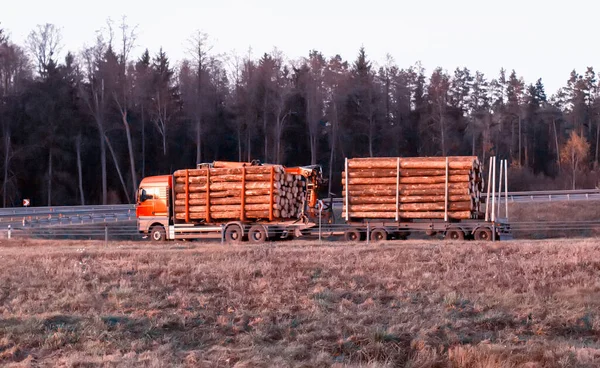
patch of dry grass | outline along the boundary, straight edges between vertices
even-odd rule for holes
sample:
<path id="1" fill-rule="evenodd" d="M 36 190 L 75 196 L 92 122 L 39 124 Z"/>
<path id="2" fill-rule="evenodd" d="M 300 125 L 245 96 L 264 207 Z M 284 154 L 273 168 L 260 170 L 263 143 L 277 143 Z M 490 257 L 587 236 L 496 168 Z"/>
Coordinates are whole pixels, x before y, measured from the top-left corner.
<path id="1" fill-rule="evenodd" d="M 547 202 L 525 203 L 509 203 L 509 216 L 510 222 L 575 222 L 596 221 L 600 220 L 600 201 L 594 200 L 589 201 L 563 201 Z M 522 231 L 514 231 L 515 238 L 528 239 L 533 239 L 567 237 L 595 237 L 600 236 L 600 228 L 588 226 L 584 229 L 572 230 L 552 230 L 542 229 Z M 501 213 L 504 216 L 504 209 L 502 206 Z"/>
<path id="2" fill-rule="evenodd" d="M 401 242 L 377 246 L 286 242 L 275 245 L 225 247 L 195 243 L 155 245 L 139 243 L 75 243 L 36 241 L 5 242 L 0 249 L 0 366 L 91 366 L 322 367 L 597 367 L 600 363 L 600 243 L 591 240 L 489 243 Z"/>

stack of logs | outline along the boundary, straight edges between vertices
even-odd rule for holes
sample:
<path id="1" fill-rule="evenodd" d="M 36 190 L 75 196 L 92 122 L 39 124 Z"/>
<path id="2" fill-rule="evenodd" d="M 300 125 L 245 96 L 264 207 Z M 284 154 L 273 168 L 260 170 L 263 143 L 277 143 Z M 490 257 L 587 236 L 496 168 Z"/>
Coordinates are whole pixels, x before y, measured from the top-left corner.
<path id="1" fill-rule="evenodd" d="M 270 165 L 268 166 L 222 167 L 211 167 L 195 169 L 179 170 L 174 172 L 175 188 L 175 219 L 190 222 L 218 222 L 222 220 L 267 220 L 290 219 L 297 218 L 302 214 L 304 202 L 306 198 L 306 184 L 301 176 L 288 173 L 282 165 Z"/>
<path id="2" fill-rule="evenodd" d="M 342 172 L 342 178 L 344 202 L 342 216 L 346 217 L 346 203 L 348 204 L 348 219 L 374 218 L 399 220 L 404 219 L 444 219 L 447 214 L 449 219 L 469 219 L 481 217 L 481 194 L 484 184 L 482 173 L 483 168 L 476 156 L 448 156 L 448 168 L 446 164 L 446 157 L 372 158 L 347 159 L 346 171 Z"/>

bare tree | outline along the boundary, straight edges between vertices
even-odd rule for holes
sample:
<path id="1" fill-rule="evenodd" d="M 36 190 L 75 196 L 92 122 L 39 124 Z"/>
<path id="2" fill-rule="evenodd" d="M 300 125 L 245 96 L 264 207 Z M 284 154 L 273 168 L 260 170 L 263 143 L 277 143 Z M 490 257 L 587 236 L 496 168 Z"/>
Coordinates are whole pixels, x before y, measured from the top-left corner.
<path id="1" fill-rule="evenodd" d="M 131 133 L 131 129 L 128 117 L 128 112 L 133 101 L 132 73 L 128 70 L 129 62 L 129 56 L 137 37 L 136 32 L 137 26 L 132 28 L 126 23 L 126 17 L 123 17 L 119 27 L 121 31 L 120 47 L 121 47 L 118 63 L 118 71 L 119 87 L 113 91 L 113 98 L 118 108 L 123 126 L 125 130 L 128 146 L 133 197 L 135 198 L 137 190 L 137 178 L 134 153 Z M 112 25 L 109 21 L 109 29 L 112 29 Z"/>
<path id="2" fill-rule="evenodd" d="M 208 68 L 212 57 L 210 54 L 213 48 L 212 44 L 210 43 L 208 34 L 201 31 L 197 30 L 189 40 L 190 46 L 188 52 L 192 58 L 194 67 L 192 69 L 196 76 L 196 80 L 195 87 L 192 91 L 191 101 L 188 102 L 191 106 L 192 113 L 195 125 L 196 157 L 196 164 L 201 163 L 202 157 L 203 113 L 204 115 L 205 85 L 208 72 Z"/>
<path id="3" fill-rule="evenodd" d="M 52 24 L 48 23 L 42 25 L 38 25 L 36 29 L 30 32 L 26 41 L 27 46 L 31 54 L 36 61 L 39 75 L 43 76 L 47 71 L 49 64 L 55 60 L 62 47 L 61 43 L 62 37 L 59 28 Z"/>
<path id="4" fill-rule="evenodd" d="M 116 154 L 108 137 L 108 120 L 107 113 L 110 106 L 111 90 L 114 87 L 112 79 L 111 68 L 106 66 L 106 56 L 113 56 L 111 45 L 105 43 L 101 35 L 97 36 L 96 45 L 85 49 L 83 53 L 83 58 L 87 76 L 87 85 L 82 84 L 82 89 L 81 94 L 96 124 L 98 130 L 101 153 L 102 193 L 102 203 L 107 205 L 107 179 L 106 156 L 106 148 L 110 152 L 122 186 L 127 198 L 127 201 L 130 202 L 129 192 L 125 183 Z"/>
<path id="5" fill-rule="evenodd" d="M 227 60 L 229 66 L 228 71 L 229 80 L 231 81 L 231 105 L 239 110 L 242 104 L 241 102 L 242 98 L 242 77 L 244 65 L 242 58 L 233 50 L 228 57 Z M 243 120 L 240 114 L 236 114 L 235 121 L 237 139 L 238 161 L 242 161 L 242 156 L 243 154 L 242 145 Z"/>

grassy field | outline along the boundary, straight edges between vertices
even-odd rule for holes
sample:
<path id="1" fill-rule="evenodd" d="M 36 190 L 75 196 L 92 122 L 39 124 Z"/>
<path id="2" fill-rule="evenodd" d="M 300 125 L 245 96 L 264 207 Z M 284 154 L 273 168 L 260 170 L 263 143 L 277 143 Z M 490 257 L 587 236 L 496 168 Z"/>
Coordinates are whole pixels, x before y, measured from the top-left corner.
<path id="1" fill-rule="evenodd" d="M 155 245 L 139 243 L 60 242 L 13 240 L 0 244 L 0 366 L 134 367 L 138 366 L 263 367 L 598 367 L 600 363 L 600 243 L 597 239 L 578 240 L 527 241 L 487 244 L 408 241 L 377 246 L 289 242 L 275 245 L 225 247 L 193 243 Z"/>

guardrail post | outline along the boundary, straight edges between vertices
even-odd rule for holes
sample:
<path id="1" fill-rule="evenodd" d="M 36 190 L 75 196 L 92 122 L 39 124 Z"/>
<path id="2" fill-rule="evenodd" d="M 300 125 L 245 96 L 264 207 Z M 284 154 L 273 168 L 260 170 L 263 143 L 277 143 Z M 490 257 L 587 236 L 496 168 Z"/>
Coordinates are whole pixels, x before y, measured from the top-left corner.
<path id="1" fill-rule="evenodd" d="M 370 223 L 371 222 L 367 221 L 367 230 L 366 239 L 367 245 L 369 245 L 370 233 Z"/>
<path id="2" fill-rule="evenodd" d="M 107 247 L 108 243 L 108 227 L 106 223 L 105 225 L 105 244 Z"/>
<path id="3" fill-rule="evenodd" d="M 10 223 L 8 226 L 7 238 L 10 239 L 11 239 L 11 235 L 12 235 L 11 233 L 12 231 Z"/>

